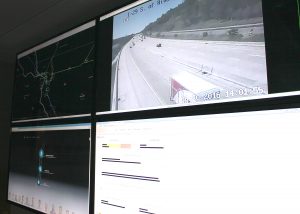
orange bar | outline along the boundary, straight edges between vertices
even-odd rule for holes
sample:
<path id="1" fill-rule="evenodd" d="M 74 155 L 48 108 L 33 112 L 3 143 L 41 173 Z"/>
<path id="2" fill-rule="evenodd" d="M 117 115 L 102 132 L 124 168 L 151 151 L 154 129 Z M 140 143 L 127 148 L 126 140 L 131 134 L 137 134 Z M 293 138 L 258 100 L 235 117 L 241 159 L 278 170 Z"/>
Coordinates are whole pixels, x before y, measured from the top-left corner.
<path id="1" fill-rule="evenodd" d="M 131 148 L 131 144 L 121 144 L 121 148 L 130 149 Z"/>

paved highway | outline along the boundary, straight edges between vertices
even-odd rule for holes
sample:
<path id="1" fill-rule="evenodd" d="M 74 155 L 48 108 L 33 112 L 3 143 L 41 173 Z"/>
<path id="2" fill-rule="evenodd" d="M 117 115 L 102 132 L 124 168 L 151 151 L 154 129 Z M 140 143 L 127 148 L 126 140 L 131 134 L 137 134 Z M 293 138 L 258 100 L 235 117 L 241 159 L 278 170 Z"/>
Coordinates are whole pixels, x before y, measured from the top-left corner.
<path id="1" fill-rule="evenodd" d="M 202 41 L 186 40 L 157 39 L 148 37 L 144 38 L 137 34 L 132 40 L 125 45 L 120 55 L 118 71 L 118 109 L 131 109 L 151 107 L 169 104 L 174 104 L 170 100 L 170 81 L 171 77 L 179 73 L 186 72 L 193 74 L 215 85 L 224 93 L 225 91 L 242 89 L 250 89 L 254 87 L 261 87 L 267 94 L 267 81 L 265 51 L 264 43 L 244 42 Z"/>

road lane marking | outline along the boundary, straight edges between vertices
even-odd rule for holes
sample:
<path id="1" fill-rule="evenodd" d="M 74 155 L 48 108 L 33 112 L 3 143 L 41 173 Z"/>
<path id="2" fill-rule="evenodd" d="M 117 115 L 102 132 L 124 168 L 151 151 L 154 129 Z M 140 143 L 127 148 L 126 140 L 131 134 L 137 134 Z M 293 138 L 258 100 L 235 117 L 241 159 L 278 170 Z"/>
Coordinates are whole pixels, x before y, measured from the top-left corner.
<path id="1" fill-rule="evenodd" d="M 258 57 L 265 58 L 265 56 L 263 55 L 257 55 L 253 54 L 255 55 L 250 55 L 248 56 L 254 57 Z"/>
<path id="2" fill-rule="evenodd" d="M 133 58 L 133 57 L 129 51 L 128 52 L 128 48 L 127 47 L 127 52 L 130 53 L 130 54 L 129 54 L 133 65 L 135 66 L 137 71 L 138 71 L 145 82 L 150 89 L 154 94 L 155 96 L 158 100 L 161 105 L 165 105 L 165 104 L 162 100 L 158 95 L 156 91 L 152 88 L 151 84 L 147 81 L 144 75 L 135 62 Z"/>

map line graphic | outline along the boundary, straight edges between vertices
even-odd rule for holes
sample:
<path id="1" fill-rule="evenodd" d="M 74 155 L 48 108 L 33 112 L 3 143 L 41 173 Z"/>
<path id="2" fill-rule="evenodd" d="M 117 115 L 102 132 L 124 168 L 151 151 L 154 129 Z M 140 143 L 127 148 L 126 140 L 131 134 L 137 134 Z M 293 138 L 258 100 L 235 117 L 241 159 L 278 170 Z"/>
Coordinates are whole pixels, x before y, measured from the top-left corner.
<path id="1" fill-rule="evenodd" d="M 54 50 L 50 57 L 39 60 L 37 51 L 34 52 L 33 55 L 28 55 L 27 58 L 33 66 L 33 71 L 26 72 L 24 67 L 22 63 L 21 64 L 19 58 L 17 63 L 21 71 L 22 77 L 25 78 L 31 77 L 40 81 L 39 86 L 40 95 L 39 96 L 39 104 L 42 108 L 43 113 L 47 117 L 53 116 L 57 116 L 56 107 L 52 103 L 49 93 L 51 89 L 51 85 L 55 78 L 55 75 L 65 72 L 80 68 L 84 65 L 89 63 L 94 62 L 94 59 L 89 59 L 95 47 L 94 42 L 89 42 L 85 44 L 76 47 L 60 53 L 57 53 L 60 48 L 67 45 L 67 44 L 63 45 L 63 46 L 59 47 L 60 43 L 57 42 Z M 71 52 L 79 49 L 84 47 L 89 47 L 88 53 L 79 64 L 56 71 L 55 70 L 54 59 L 60 56 Z M 43 62 L 47 62 L 45 61 L 49 61 L 46 66 L 47 67 L 43 70 L 38 66 Z M 28 95 L 24 95 L 25 100 Z"/>
<path id="2" fill-rule="evenodd" d="M 68 71 L 81 67 L 83 65 L 94 61 L 95 60 L 90 60 L 88 59 L 94 48 L 94 45 L 93 45 L 90 50 L 87 56 L 83 62 L 76 66 L 71 67 L 58 71 L 54 72 L 54 74 L 58 74 L 64 72 L 64 71 Z"/>

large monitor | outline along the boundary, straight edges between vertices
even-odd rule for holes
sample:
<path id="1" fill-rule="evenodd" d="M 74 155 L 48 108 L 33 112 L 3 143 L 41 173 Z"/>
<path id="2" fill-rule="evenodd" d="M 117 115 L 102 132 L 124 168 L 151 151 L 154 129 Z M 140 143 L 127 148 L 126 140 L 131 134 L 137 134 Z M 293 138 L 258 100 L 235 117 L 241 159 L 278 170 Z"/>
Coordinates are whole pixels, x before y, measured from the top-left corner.
<path id="1" fill-rule="evenodd" d="M 298 18 L 291 19 L 283 15 L 278 18 L 280 11 L 288 10 L 290 14 L 297 14 L 296 0 L 293 5 L 289 3 L 275 2 L 269 3 L 258 0 L 245 1 L 241 0 L 228 1 L 224 0 L 140 0 L 101 17 L 99 25 L 100 48 L 98 58 L 101 62 L 98 71 L 100 84 L 107 85 L 110 80 L 110 93 L 104 94 L 102 86 L 98 87 L 98 95 L 99 103 L 97 107 L 97 112 L 110 111 L 115 112 L 150 109 L 218 102 L 262 98 L 268 97 L 272 94 L 279 96 L 290 95 L 279 93 L 295 92 L 299 94 L 299 85 L 294 83 L 300 79 L 296 72 L 300 65 L 296 58 L 300 49 L 300 43 L 296 36 L 300 34 L 298 27 Z M 287 43 L 288 35 L 294 38 L 294 45 Z M 277 29 L 271 26 L 277 14 Z M 281 50 L 281 55 L 295 53 L 289 57 L 278 57 Z M 107 99 L 110 105 L 103 105 L 103 98 Z M 109 73 L 111 79 L 103 77 Z"/>
<path id="2" fill-rule="evenodd" d="M 90 159 L 90 134 L 91 124 L 72 124 L 70 125 L 45 126 L 31 127 L 13 127 L 11 136 L 10 163 L 8 190 L 8 200 L 14 203 L 42 213 L 61 214 L 89 214 Z"/>
<path id="3" fill-rule="evenodd" d="M 244 213 L 256 213 L 260 214 L 269 213 L 279 214 L 284 213 L 299 213 L 300 183 L 300 174 L 298 169 L 300 162 L 300 146 L 298 142 L 298 126 L 300 118 L 300 108 L 254 111 L 238 113 L 228 113 L 194 116 L 100 122 L 97 123 L 95 185 L 95 214 L 104 213 L 122 214 L 143 213 L 153 214 L 166 213 L 178 214 L 185 213 L 208 213 L 212 214 L 227 213 L 237 214 Z"/>
<path id="4" fill-rule="evenodd" d="M 91 114 L 93 80 L 94 72 L 95 36 L 95 21 L 92 21 L 63 34 L 28 50 L 17 55 L 17 60 L 16 67 L 12 119 L 14 122 L 31 120 L 73 116 Z"/>

